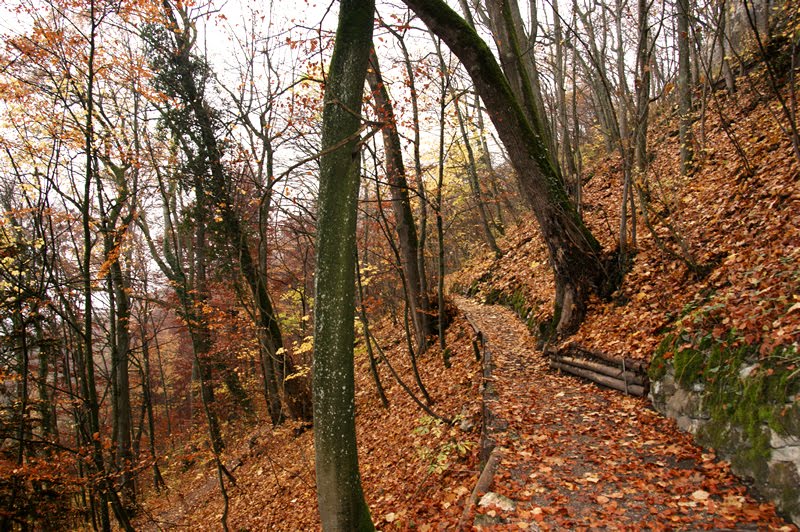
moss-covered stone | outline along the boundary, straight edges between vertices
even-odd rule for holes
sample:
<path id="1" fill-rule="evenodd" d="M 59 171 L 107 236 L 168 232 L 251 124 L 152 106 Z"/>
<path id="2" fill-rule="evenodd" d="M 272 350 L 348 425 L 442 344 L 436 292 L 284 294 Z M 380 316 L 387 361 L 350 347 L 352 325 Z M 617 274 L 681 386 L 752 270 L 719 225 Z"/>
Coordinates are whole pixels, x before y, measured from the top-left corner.
<path id="1" fill-rule="evenodd" d="M 767 481 L 770 486 L 776 486 L 773 497 L 780 501 L 780 506 L 784 512 L 792 516 L 800 516 L 800 501 L 797 497 L 798 486 L 800 486 L 800 477 L 796 468 L 790 462 L 778 462 L 771 467 Z"/>
<path id="2" fill-rule="evenodd" d="M 673 365 L 677 382 L 686 387 L 703 380 L 703 371 L 705 368 L 705 356 L 702 351 L 687 348 L 675 352 L 673 358 Z"/>
<path id="3" fill-rule="evenodd" d="M 656 382 L 662 380 L 666 373 L 668 364 L 666 355 L 673 346 L 675 338 L 673 334 L 668 334 L 660 343 L 653 356 L 648 371 L 648 375 L 651 382 Z"/>
<path id="4" fill-rule="evenodd" d="M 796 448 L 774 442 L 800 440 L 800 407 L 797 402 L 800 385 L 800 377 L 795 369 L 798 359 L 796 348 L 783 346 L 768 356 L 759 355 L 759 346 L 746 345 L 734 330 L 720 337 L 701 332 L 689 332 L 681 330 L 670 334 L 663 340 L 654 354 L 649 370 L 649 375 L 653 384 L 652 400 L 655 407 L 668 415 L 681 421 L 681 425 L 692 431 L 701 445 L 713 447 L 730 460 L 737 473 L 754 479 L 760 491 L 777 502 L 788 515 L 797 515 L 800 507 L 800 483 L 794 481 L 800 467 L 794 457 Z"/>
<path id="5" fill-rule="evenodd" d="M 780 434 L 800 434 L 800 402 L 799 404 L 796 399 L 790 404 L 786 404 L 781 408 L 776 420 L 779 428 L 774 429 Z"/>

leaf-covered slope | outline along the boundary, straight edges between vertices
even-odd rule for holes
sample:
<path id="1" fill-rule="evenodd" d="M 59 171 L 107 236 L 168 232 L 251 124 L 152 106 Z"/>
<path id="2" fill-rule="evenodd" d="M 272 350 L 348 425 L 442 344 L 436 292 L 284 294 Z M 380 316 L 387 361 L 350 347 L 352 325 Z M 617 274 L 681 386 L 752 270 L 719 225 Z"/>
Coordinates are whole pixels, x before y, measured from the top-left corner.
<path id="1" fill-rule="evenodd" d="M 757 73 L 751 73 L 743 91 L 731 98 L 719 93 L 709 100 L 704 112 L 698 111 L 694 125 L 696 161 L 694 172 L 684 178 L 679 174 L 677 122 L 662 108 L 648 135 L 653 158 L 647 175 L 634 178 L 643 193 L 637 195 L 637 252 L 622 285 L 609 301 L 592 300 L 586 322 L 570 340 L 615 355 L 647 360 L 668 330 L 682 320 L 682 327 L 702 326 L 717 335 L 734 328 L 746 343 L 761 345 L 764 353 L 779 345 L 800 341 L 800 193 L 798 189 L 798 164 L 789 141 L 780 128 L 782 118 L 763 86 L 758 86 Z M 541 322 L 552 309 L 552 281 L 542 243 L 531 222 L 520 226 L 500 245 L 508 252 L 500 260 L 479 259 L 450 279 L 453 285 L 493 299 L 510 300 L 515 293 L 524 295 L 525 303 L 516 306 L 533 309 L 530 317 Z M 586 162 L 583 211 L 585 219 L 607 250 L 616 248 L 621 190 L 621 165 L 617 155 L 597 155 Z M 646 196 L 649 220 L 656 238 L 642 221 L 641 198 Z"/>
<path id="2" fill-rule="evenodd" d="M 393 379 L 385 363 L 378 366 L 391 408 L 383 409 L 370 374 L 368 357 L 360 340 L 356 346 L 356 390 L 359 463 L 365 493 L 375 524 L 380 527 L 412 522 L 454 528 L 462 511 L 461 504 L 474 484 L 478 469 L 479 401 L 480 364 L 475 361 L 471 344 L 474 334 L 462 316 L 456 316 L 446 334 L 453 367 L 445 369 L 437 346 L 432 348 L 419 360 L 419 368 L 428 391 L 435 402 L 431 407 L 438 415 L 460 420 L 453 428 L 438 422 L 421 411 Z M 315 487 L 313 431 L 302 424 L 290 421 L 275 429 L 265 423 L 259 428 L 224 434 L 229 446 L 222 457 L 237 479 L 236 487 L 228 487 L 230 502 L 228 521 L 230 530 L 316 530 L 320 528 Z M 136 529 L 149 530 L 190 527 L 201 530 L 219 530 L 223 505 L 210 453 L 204 447 L 202 431 L 198 431 L 198 442 L 188 444 L 165 457 L 165 476 L 169 490 L 164 494 L 147 493 Z M 419 396 L 409 366 L 405 340 L 399 327 L 386 322 L 385 327 L 375 326 L 375 334 L 386 348 L 386 356 L 408 386 Z"/>

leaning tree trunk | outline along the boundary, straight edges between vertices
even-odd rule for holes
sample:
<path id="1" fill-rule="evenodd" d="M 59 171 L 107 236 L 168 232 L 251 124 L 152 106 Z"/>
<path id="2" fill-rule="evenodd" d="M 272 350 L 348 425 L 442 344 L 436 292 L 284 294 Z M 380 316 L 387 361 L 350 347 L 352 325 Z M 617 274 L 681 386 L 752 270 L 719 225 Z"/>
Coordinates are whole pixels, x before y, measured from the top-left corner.
<path id="1" fill-rule="evenodd" d="M 403 0 L 407 5 L 442 39 L 459 58 L 470 74 L 514 166 L 522 190 L 536 217 L 543 239 L 547 244 L 556 282 L 556 303 L 554 319 L 557 334 L 567 334 L 575 330 L 584 317 L 589 294 L 598 290 L 606 276 L 600 245 L 583 223 L 567 193 L 564 183 L 552 161 L 546 145 L 546 135 L 532 127 L 490 49 L 468 24 L 441 0 Z"/>
<path id="2" fill-rule="evenodd" d="M 294 372 L 290 359 L 283 355 L 280 330 L 268 292 L 265 279 L 258 271 L 240 219 L 235 210 L 229 188 L 229 180 L 222 162 L 223 150 L 217 139 L 212 116 L 204 96 L 193 75 L 196 69 L 191 60 L 192 32 L 187 29 L 186 13 L 178 9 L 177 13 L 183 17 L 184 31 L 180 32 L 175 12 L 169 2 L 165 0 L 161 3 L 170 21 L 174 25 L 173 34 L 175 41 L 173 61 L 179 78 L 181 94 L 192 113 L 199 129 L 199 143 L 208 163 L 211 175 L 207 188 L 219 216 L 221 231 L 231 244 L 237 256 L 242 273 L 252 293 L 256 307 L 263 369 L 264 385 L 267 393 L 269 413 L 274 426 L 281 423 L 286 417 L 281 404 L 280 389 L 284 385 L 285 377 Z M 284 392 L 296 392 L 286 399 L 294 417 L 308 418 L 307 398 L 303 389 L 293 389 Z"/>
<path id="3" fill-rule="evenodd" d="M 377 58 L 372 50 L 370 57 L 371 69 L 367 77 L 377 109 L 378 114 L 384 124 L 382 135 L 384 147 L 386 171 L 392 199 L 391 204 L 395 219 L 403 272 L 404 272 L 409 296 L 410 308 L 415 334 L 417 352 L 422 354 L 427 348 L 427 336 L 433 333 L 432 321 L 428 312 L 427 296 L 422 289 L 425 284 L 422 278 L 425 272 L 420 270 L 418 261 L 419 243 L 408 192 L 409 186 L 406 178 L 401 145 L 391 100 L 382 78 Z"/>
<path id="4" fill-rule="evenodd" d="M 357 204 L 360 176 L 359 132 L 361 103 L 372 38 L 374 4 L 373 0 L 342 0 L 340 4 L 339 23 L 325 91 L 322 132 L 317 234 L 317 249 L 313 387 L 314 425 L 317 491 L 321 522 L 324 530 L 374 530 L 368 507 L 364 499 L 358 465 L 355 424 L 354 373 L 353 351 Z"/>

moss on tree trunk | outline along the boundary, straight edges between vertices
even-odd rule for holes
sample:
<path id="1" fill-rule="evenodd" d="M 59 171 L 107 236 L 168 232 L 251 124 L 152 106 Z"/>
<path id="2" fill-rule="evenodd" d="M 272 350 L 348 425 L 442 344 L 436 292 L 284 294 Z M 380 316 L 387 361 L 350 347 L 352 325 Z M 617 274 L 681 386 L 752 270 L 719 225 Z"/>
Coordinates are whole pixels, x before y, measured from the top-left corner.
<path id="1" fill-rule="evenodd" d="M 600 245 L 582 221 L 575 206 L 568 196 L 565 185 L 548 152 L 546 133 L 538 130 L 531 124 L 501 69 L 488 46 L 468 24 L 441 0 L 403 0 L 436 35 L 440 37 L 459 58 L 469 73 L 483 101 L 515 169 L 522 191 L 536 218 L 543 238 L 547 246 L 556 281 L 556 306 L 554 310 L 554 327 L 558 334 L 569 334 L 577 328 L 584 317 L 588 296 L 594 292 L 599 292 L 608 279 L 613 278 L 606 271 Z"/>
<path id="2" fill-rule="evenodd" d="M 374 530 L 361 487 L 356 445 L 353 352 L 357 201 L 360 181 L 358 134 L 360 125 L 360 111 L 372 34 L 374 1 L 344 0 L 340 4 L 339 24 L 325 92 L 318 210 L 314 366 L 313 374 L 315 443 L 317 490 L 321 521 L 324 530 Z"/>

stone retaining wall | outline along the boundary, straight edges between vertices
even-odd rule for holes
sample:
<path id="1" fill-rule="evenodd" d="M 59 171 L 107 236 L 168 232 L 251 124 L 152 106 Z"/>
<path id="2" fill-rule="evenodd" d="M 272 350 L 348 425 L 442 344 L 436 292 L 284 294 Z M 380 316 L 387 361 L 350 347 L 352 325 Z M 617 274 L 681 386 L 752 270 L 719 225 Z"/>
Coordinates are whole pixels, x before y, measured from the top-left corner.
<path id="1" fill-rule="evenodd" d="M 665 360 L 656 358 L 666 365 L 659 369 L 660 377 L 651 381 L 650 398 L 654 407 L 663 414 L 676 420 L 680 428 L 693 434 L 700 445 L 714 448 L 720 457 L 730 461 L 734 472 L 739 476 L 752 480 L 754 488 L 759 494 L 775 503 L 783 515 L 800 526 L 800 406 L 795 395 L 791 395 L 781 404 L 765 404 L 756 408 L 768 410 L 774 414 L 764 417 L 769 421 L 757 421 L 755 425 L 747 426 L 742 422 L 721 415 L 719 397 L 715 397 L 714 387 L 704 382 L 683 383 L 677 378 L 671 359 Z M 757 366 L 745 364 L 738 369 L 739 377 L 744 383 L 743 389 L 747 389 L 746 380 L 752 378 Z M 738 405 L 723 405 L 727 411 L 736 412 Z"/>

